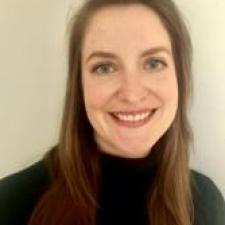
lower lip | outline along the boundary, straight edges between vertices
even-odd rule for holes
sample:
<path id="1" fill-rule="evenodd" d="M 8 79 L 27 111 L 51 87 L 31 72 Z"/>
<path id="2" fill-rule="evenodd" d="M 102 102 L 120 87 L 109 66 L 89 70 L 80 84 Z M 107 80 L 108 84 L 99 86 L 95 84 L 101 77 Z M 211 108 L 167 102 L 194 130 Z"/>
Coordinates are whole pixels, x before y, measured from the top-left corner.
<path id="1" fill-rule="evenodd" d="M 138 121 L 124 121 L 120 120 L 115 116 L 112 114 L 109 115 L 113 118 L 114 123 L 115 121 L 117 125 L 128 128 L 137 128 L 141 127 L 145 125 L 150 121 L 151 121 L 152 118 L 155 114 L 157 110 L 154 110 L 153 113 L 152 112 L 149 116 L 142 120 Z"/>

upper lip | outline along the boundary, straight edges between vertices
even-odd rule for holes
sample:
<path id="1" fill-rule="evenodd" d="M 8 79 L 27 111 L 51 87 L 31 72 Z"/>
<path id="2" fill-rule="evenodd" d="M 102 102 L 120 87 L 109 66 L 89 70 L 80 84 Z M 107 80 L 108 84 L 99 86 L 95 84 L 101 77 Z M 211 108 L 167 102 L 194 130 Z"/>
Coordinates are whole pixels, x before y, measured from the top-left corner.
<path id="1" fill-rule="evenodd" d="M 119 114 L 127 114 L 134 115 L 144 113 L 151 111 L 153 111 L 157 109 L 158 108 L 145 108 L 143 109 L 139 109 L 129 110 L 125 110 L 110 112 L 114 114 L 114 113 Z"/>

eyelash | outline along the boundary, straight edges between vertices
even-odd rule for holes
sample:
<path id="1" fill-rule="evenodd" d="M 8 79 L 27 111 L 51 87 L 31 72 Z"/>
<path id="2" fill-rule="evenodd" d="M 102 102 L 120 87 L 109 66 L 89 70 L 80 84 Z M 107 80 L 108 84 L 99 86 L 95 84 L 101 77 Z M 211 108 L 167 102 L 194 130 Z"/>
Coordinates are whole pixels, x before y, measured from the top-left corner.
<path id="1" fill-rule="evenodd" d="M 168 66 L 165 60 L 158 58 L 151 58 L 147 60 L 146 60 L 145 64 L 149 62 L 153 63 L 151 62 L 157 63 L 158 66 L 157 67 L 160 65 L 160 68 L 154 68 L 150 70 L 159 71 L 164 68 Z M 112 65 L 111 62 L 107 62 L 103 63 L 100 63 L 92 67 L 91 71 L 92 73 L 96 73 L 97 69 L 102 67 L 103 66 L 108 66 Z M 108 74 L 108 73 L 109 72 L 105 73 Z"/>
<path id="2" fill-rule="evenodd" d="M 92 67 L 91 71 L 92 73 L 96 73 L 97 69 L 102 67 L 103 66 L 108 66 L 112 64 L 110 63 L 100 63 Z"/>
<path id="3" fill-rule="evenodd" d="M 168 66 L 168 65 L 165 60 L 158 58 L 151 58 L 146 61 L 147 62 L 152 62 L 157 63 L 158 67 L 160 64 L 160 68 L 156 68 L 156 69 L 153 68 L 152 70 L 160 71 L 162 69 Z"/>

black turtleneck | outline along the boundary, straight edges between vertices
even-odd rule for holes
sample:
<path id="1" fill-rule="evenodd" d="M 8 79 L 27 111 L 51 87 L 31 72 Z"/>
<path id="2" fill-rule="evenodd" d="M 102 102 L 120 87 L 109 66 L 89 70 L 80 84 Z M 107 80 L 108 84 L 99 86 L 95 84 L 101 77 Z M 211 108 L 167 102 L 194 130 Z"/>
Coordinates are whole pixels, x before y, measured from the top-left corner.
<path id="1" fill-rule="evenodd" d="M 147 204 L 147 197 L 150 191 L 155 174 L 156 170 L 156 152 L 151 152 L 144 158 L 125 158 L 118 156 L 108 154 L 101 152 L 102 166 L 102 174 L 100 198 L 100 204 L 101 208 L 98 215 L 99 222 L 97 223 L 100 225 L 122 224 L 137 225 L 148 225 Z"/>

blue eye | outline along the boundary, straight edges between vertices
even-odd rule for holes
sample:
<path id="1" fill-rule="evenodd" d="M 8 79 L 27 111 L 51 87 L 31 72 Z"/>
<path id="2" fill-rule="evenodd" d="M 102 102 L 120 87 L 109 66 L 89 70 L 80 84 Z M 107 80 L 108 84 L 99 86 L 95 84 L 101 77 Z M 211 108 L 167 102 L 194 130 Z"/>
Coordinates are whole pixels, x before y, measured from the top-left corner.
<path id="1" fill-rule="evenodd" d="M 112 66 L 110 64 L 106 63 L 104 64 L 99 64 L 93 67 L 91 71 L 98 74 L 106 74 L 114 72 L 114 70 Z"/>
<path id="2" fill-rule="evenodd" d="M 166 62 L 163 60 L 154 58 L 150 58 L 149 61 L 148 59 L 146 64 L 149 70 L 157 71 L 162 69 L 167 66 Z"/>

